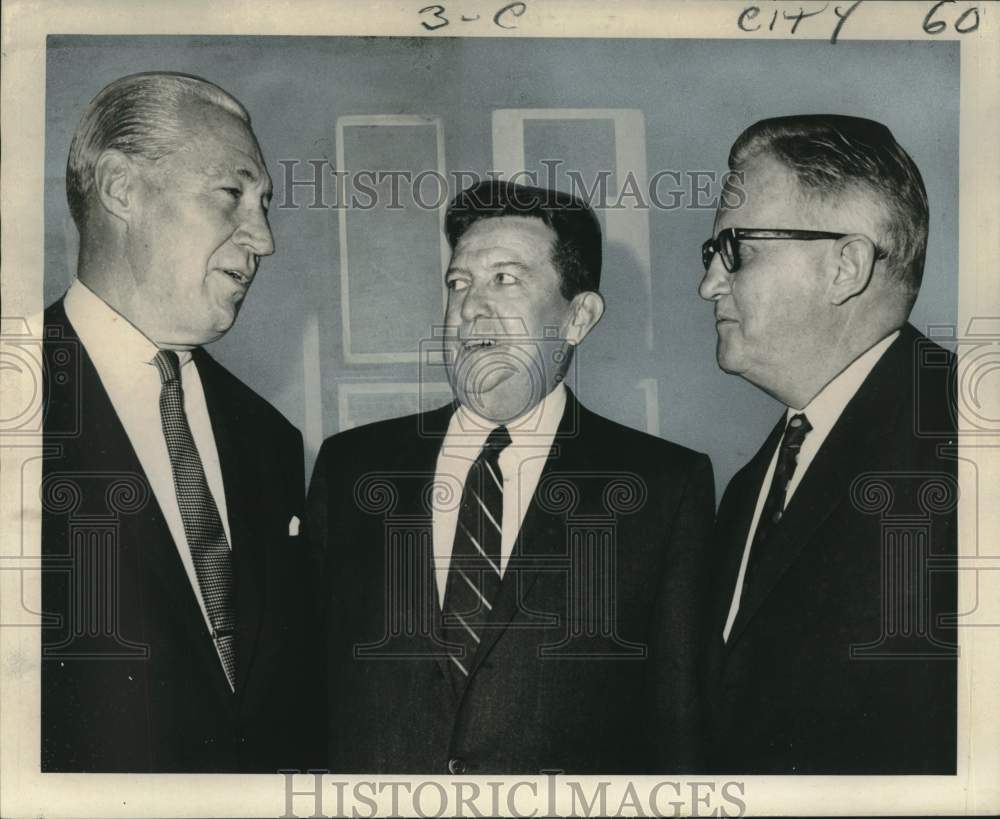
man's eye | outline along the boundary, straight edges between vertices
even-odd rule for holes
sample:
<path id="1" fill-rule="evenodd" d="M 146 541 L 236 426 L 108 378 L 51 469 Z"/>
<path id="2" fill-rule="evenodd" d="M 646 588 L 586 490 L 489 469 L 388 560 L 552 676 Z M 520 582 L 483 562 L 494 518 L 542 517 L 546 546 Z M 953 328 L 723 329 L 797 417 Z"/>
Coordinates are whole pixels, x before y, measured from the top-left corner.
<path id="1" fill-rule="evenodd" d="M 515 284 L 518 281 L 516 277 L 509 273 L 505 272 L 501 272 L 496 275 L 496 279 L 497 283 L 505 285 Z"/>
<path id="2" fill-rule="evenodd" d="M 451 279 L 446 282 L 447 288 L 454 291 L 460 291 L 466 289 L 469 283 L 464 280 L 458 279 Z"/>
<path id="3" fill-rule="evenodd" d="M 223 187 L 222 190 L 231 196 L 235 199 L 239 200 L 242 196 L 242 192 L 240 188 L 232 187 Z"/>

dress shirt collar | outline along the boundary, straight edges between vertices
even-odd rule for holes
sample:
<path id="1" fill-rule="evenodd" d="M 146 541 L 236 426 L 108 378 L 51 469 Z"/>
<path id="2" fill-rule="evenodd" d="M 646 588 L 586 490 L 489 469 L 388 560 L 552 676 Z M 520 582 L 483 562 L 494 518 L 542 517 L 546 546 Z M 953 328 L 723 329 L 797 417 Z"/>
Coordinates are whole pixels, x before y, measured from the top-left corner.
<path id="1" fill-rule="evenodd" d="M 550 446 L 556 434 L 564 412 L 567 398 L 565 385 L 560 382 L 545 398 L 526 413 L 506 425 L 514 447 L 535 446 Z M 482 447 L 491 431 L 498 426 L 496 422 L 485 419 L 464 405 L 460 405 L 457 411 L 452 414 L 445 440 L 447 446 L 474 448 L 478 452 Z"/>
<path id="2" fill-rule="evenodd" d="M 153 360 L 159 350 L 156 344 L 79 280 L 75 279 L 64 297 L 64 307 L 68 318 L 101 375 L 107 373 L 113 377 L 134 374 L 137 366 L 141 364 L 153 366 Z M 191 360 L 191 352 L 187 350 L 176 350 L 182 367 Z"/>
<path id="3" fill-rule="evenodd" d="M 802 409 L 786 408 L 786 424 L 795 415 L 801 413 L 806 415 L 812 428 L 811 437 L 818 441 L 822 441 L 830 431 L 851 399 L 857 392 L 878 361 L 901 332 L 897 329 L 858 357 L 831 381 Z"/>

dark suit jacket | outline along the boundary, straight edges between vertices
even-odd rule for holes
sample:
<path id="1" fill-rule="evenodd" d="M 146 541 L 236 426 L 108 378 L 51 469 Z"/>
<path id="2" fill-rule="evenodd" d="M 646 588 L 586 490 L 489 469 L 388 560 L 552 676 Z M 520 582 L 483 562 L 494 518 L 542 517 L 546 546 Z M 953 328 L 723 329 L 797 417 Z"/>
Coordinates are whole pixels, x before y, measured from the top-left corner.
<path id="1" fill-rule="evenodd" d="M 700 726 L 695 661 L 705 539 L 712 520 L 714 488 L 708 457 L 595 416 L 571 396 L 494 604 L 491 623 L 474 657 L 469 682 L 461 693 L 452 686 L 446 649 L 437 638 L 441 615 L 432 568 L 432 519 L 429 504 L 438 453 L 454 407 L 362 427 L 327 439 L 316 466 L 308 503 L 311 543 L 327 560 L 324 589 L 329 708 L 329 768 L 338 771 L 441 774 L 453 773 L 624 772 L 694 768 Z"/>
<path id="2" fill-rule="evenodd" d="M 754 590 L 743 598 L 727 644 L 721 638 L 758 493 L 784 426 L 783 416 L 757 455 L 730 481 L 720 507 L 714 544 L 705 687 L 710 693 L 709 726 L 712 771 L 723 773 L 954 773 L 956 764 L 956 654 L 953 630 L 941 617 L 955 611 L 956 498 L 955 423 L 950 411 L 952 356 L 907 325 L 875 366 L 820 448 L 768 541 Z"/>
<path id="3" fill-rule="evenodd" d="M 287 533 L 290 517 L 304 515 L 302 436 L 273 408 L 199 349 L 194 354 L 213 425 L 225 487 L 234 561 L 237 623 L 238 689 L 232 695 L 175 544 L 133 448 L 90 359 L 69 322 L 60 299 L 45 313 L 45 447 L 42 494 L 43 605 L 47 618 L 43 629 L 41 767 L 43 771 L 136 772 L 270 771 L 308 759 L 310 719 L 298 712 L 312 683 L 303 665 L 306 612 L 302 610 L 305 548 Z"/>

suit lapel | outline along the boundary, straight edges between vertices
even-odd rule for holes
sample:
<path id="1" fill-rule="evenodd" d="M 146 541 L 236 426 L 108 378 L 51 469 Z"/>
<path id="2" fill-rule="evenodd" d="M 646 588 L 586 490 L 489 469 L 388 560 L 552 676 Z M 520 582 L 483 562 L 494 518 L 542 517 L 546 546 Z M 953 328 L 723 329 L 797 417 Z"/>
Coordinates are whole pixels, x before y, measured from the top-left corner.
<path id="1" fill-rule="evenodd" d="M 234 570 L 236 619 L 238 632 L 237 653 L 237 693 L 244 693 L 255 654 L 264 610 L 267 606 L 266 557 L 263 551 L 271 536 L 266 524 L 271 518 L 268 507 L 268 494 L 259 490 L 267 485 L 268 476 L 259 474 L 259 465 L 264 461 L 258 457 L 257 434 L 241 421 L 242 411 L 226 388 L 217 363 L 201 348 L 196 348 L 194 357 L 205 396 L 221 469 L 225 494 Z"/>
<path id="2" fill-rule="evenodd" d="M 177 548 L 155 495 L 150 491 L 149 501 L 141 514 L 123 522 L 120 537 L 129 539 L 136 550 L 136 559 L 160 586 L 164 599 L 175 601 L 170 613 L 190 637 L 190 644 L 201 657 L 203 667 L 212 669 L 220 692 L 228 689 L 219 659 L 206 629 L 203 616 Z M 74 341 L 78 357 L 80 436 L 64 445 L 67 450 L 87 447 L 84 452 L 67 456 L 69 469 L 110 469 L 145 476 L 141 463 L 92 362 L 68 320 L 60 300 L 46 311 L 46 325 L 59 328 L 63 338 Z"/>
<path id="3" fill-rule="evenodd" d="M 784 415 L 775 425 L 765 442 L 747 465 L 733 480 L 720 507 L 719 517 L 716 526 L 716 541 L 727 546 L 720 558 L 717 592 L 712 601 L 710 623 L 714 639 L 722 646 L 722 636 L 738 577 L 747 538 L 761 487 L 769 465 L 784 430 Z"/>
<path id="4" fill-rule="evenodd" d="M 433 612 L 433 632 L 428 638 L 428 653 L 433 656 L 443 676 L 450 694 L 455 697 L 448 655 L 441 642 L 442 611 L 439 601 L 433 549 L 433 515 L 426 499 L 431 497 L 436 475 L 438 456 L 452 415 L 457 405 L 453 403 L 415 417 L 418 427 L 409 438 L 411 445 L 400 450 L 389 469 L 396 474 L 395 480 L 399 495 L 394 514 L 405 516 L 409 526 L 429 532 L 429 549 L 412 553 L 412 559 L 421 563 L 411 568 L 412 577 L 427 578 L 428 588 L 422 591 L 429 597 Z M 419 618 L 419 612 L 411 612 L 412 617 Z"/>
<path id="5" fill-rule="evenodd" d="M 845 408 L 813 460 L 788 504 L 780 524 L 774 528 L 765 546 L 765 555 L 750 595 L 742 600 L 727 646 L 733 646 L 764 601 L 818 530 L 839 505 L 847 501 L 851 481 L 871 466 L 871 452 L 877 451 L 879 439 L 895 426 L 903 405 L 901 400 L 910 393 L 909 379 L 912 336 L 907 327 L 885 353 Z"/>
<path id="6" fill-rule="evenodd" d="M 522 610 L 535 584 L 541 575 L 547 558 L 565 556 L 567 550 L 565 518 L 544 509 L 538 502 L 539 493 L 556 474 L 585 467 L 581 460 L 586 452 L 580 441 L 585 435 L 574 427 L 584 413 L 572 393 L 567 388 L 565 409 L 529 507 L 525 515 L 486 628 L 470 669 L 470 676 L 474 674 L 499 639 Z"/>

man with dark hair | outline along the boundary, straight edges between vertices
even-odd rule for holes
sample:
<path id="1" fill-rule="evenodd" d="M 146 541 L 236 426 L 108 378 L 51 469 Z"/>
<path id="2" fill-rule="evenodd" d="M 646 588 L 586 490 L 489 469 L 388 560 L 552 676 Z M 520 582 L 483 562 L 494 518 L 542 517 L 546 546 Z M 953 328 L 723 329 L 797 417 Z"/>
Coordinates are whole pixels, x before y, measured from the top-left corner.
<path id="1" fill-rule="evenodd" d="M 473 186 L 459 194 L 447 212 L 445 230 L 450 245 L 454 247 L 463 233 L 476 221 L 491 216 L 531 216 L 539 219 L 555 233 L 552 249 L 552 261 L 560 275 L 560 292 L 568 301 L 579 293 L 599 290 L 602 250 L 601 231 L 594 212 L 582 199 L 561 191 L 492 182 Z"/>
<path id="2" fill-rule="evenodd" d="M 956 611 L 956 478 L 951 355 L 906 323 L 922 278 L 928 223 L 927 197 L 917 167 L 884 125 L 846 116 L 814 115 L 764 120 L 747 129 L 734 145 L 729 159 L 733 177 L 716 216 L 713 237 L 702 246 L 705 272 L 699 293 L 715 305 L 719 366 L 780 400 L 787 409 L 757 455 L 733 478 L 723 496 L 716 526 L 704 669 L 712 771 L 723 773 L 898 774 L 956 772 L 956 655 L 954 630 L 946 619 Z"/>
<path id="3" fill-rule="evenodd" d="M 169 72 L 127 76 L 108 85 L 89 104 L 72 141 L 67 170 L 68 199 L 80 236 L 77 280 L 45 313 L 45 458 L 42 490 L 43 604 L 47 620 L 42 642 L 41 697 L 41 770 L 65 772 L 168 772 L 273 771 L 311 761 L 309 731 L 315 720 L 300 713 L 313 677 L 305 672 L 304 552 L 296 536 L 304 505 L 302 437 L 276 410 L 208 356 L 201 347 L 229 331 L 263 258 L 275 250 L 266 212 L 272 185 L 245 108 L 225 91 L 199 78 Z"/>
<path id="4" fill-rule="evenodd" d="M 311 543 L 329 567 L 324 585 L 330 744 L 327 766 L 334 770 L 434 774 L 673 771 L 697 769 L 701 726 L 695 666 L 704 549 L 713 510 L 712 470 L 708 457 L 608 421 L 584 409 L 563 383 L 572 355 L 603 315 L 600 226 L 592 210 L 580 200 L 557 192 L 488 181 L 459 194 L 450 206 L 445 225 L 453 253 L 446 274 L 445 361 L 456 401 L 440 409 L 344 432 L 324 442 L 307 501 Z"/>

